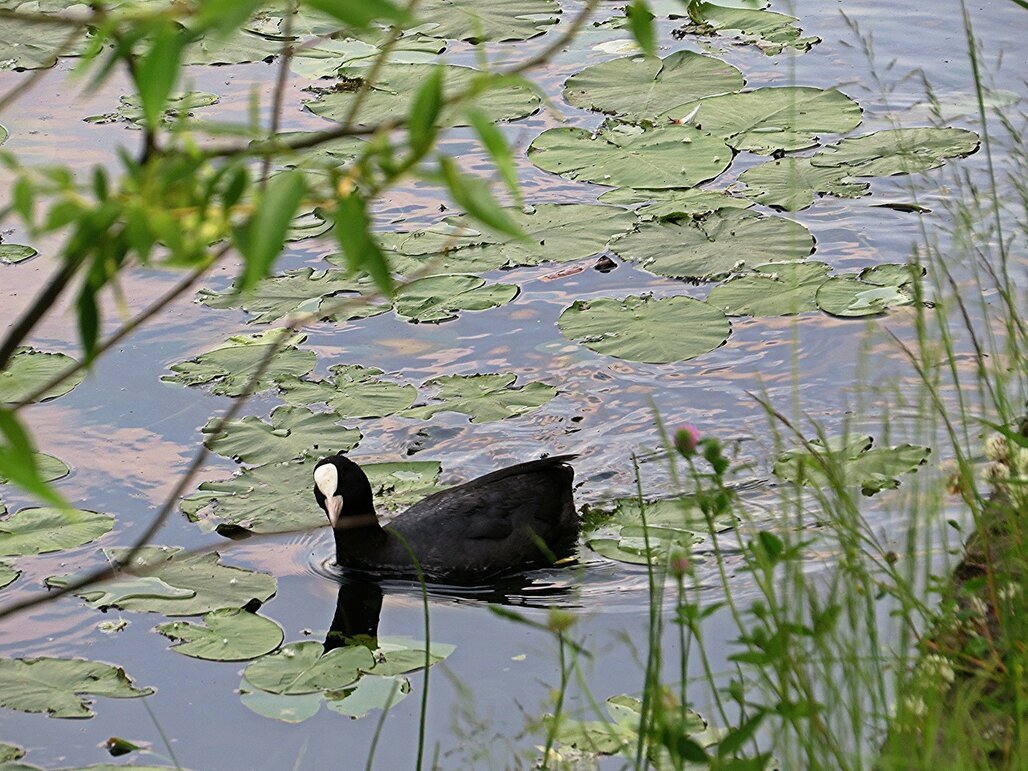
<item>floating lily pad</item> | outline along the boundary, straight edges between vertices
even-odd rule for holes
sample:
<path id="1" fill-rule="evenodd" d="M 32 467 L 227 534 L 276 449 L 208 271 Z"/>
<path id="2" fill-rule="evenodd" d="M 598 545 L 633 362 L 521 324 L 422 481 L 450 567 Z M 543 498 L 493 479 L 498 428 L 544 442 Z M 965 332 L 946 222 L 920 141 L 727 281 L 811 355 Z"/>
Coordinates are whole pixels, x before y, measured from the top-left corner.
<path id="1" fill-rule="evenodd" d="M 295 405 L 327 404 L 332 411 L 342 418 L 361 418 L 384 417 L 408 408 L 414 403 L 417 393 L 415 387 L 380 379 L 381 370 L 354 365 L 333 365 L 330 369 L 332 380 L 305 380 L 297 378 L 282 378 L 279 382 L 283 400 Z"/>
<path id="2" fill-rule="evenodd" d="M 252 378 L 263 361 L 271 354 L 271 360 L 253 386 L 253 391 L 260 391 L 274 386 L 276 380 L 291 377 L 300 377 L 310 372 L 316 364 L 316 354 L 312 351 L 299 350 L 296 345 L 307 339 L 305 335 L 294 335 L 273 354 L 271 348 L 286 330 L 277 329 L 254 335 L 239 335 L 231 337 L 226 342 L 191 360 L 173 365 L 169 368 L 176 374 L 161 377 L 163 381 L 180 383 L 187 386 L 208 385 L 214 395 L 239 396 L 246 392 Z"/>
<path id="3" fill-rule="evenodd" d="M 613 560 L 630 564 L 645 564 L 659 565 L 666 561 L 671 551 L 678 549 L 687 551 L 693 546 L 702 542 L 704 537 L 697 533 L 686 531 L 675 531 L 664 528 L 649 528 L 648 539 L 641 535 L 629 536 L 622 533 L 617 538 L 588 538 L 584 541 L 588 547 L 599 555 Z"/>
<path id="4" fill-rule="evenodd" d="M 557 324 L 565 336 L 599 353 L 629 360 L 652 363 L 666 363 L 688 360 L 713 350 L 723 344 L 731 333 L 731 327 L 723 312 L 704 302 L 686 297 L 671 297 L 658 299 L 648 296 L 631 296 L 622 300 L 607 298 L 575 302 L 561 314 Z"/>
<path id="5" fill-rule="evenodd" d="M 738 177 L 747 187 L 742 194 L 764 205 L 787 211 L 798 211 L 806 208 L 814 202 L 816 196 L 825 195 L 849 198 L 856 198 L 867 194 L 869 185 L 865 183 L 848 181 L 847 172 L 838 168 L 813 166 L 809 158 L 797 158 L 790 157 L 770 161 L 762 165 L 748 169 Z"/>
<path id="6" fill-rule="evenodd" d="M 226 36 L 216 34 L 202 37 L 193 44 L 186 48 L 181 57 L 184 65 L 219 65 L 253 63 L 263 61 L 269 62 L 281 53 L 284 41 L 272 40 L 239 28 Z"/>
<path id="7" fill-rule="evenodd" d="M 21 402 L 41 386 L 76 363 L 74 359 L 64 354 L 38 351 L 30 347 L 21 347 L 15 351 L 4 370 L 0 371 L 0 404 Z M 45 401 L 59 397 L 73 390 L 85 377 L 85 371 L 81 370 L 47 392 L 34 401 Z"/>
<path id="8" fill-rule="evenodd" d="M 640 55 L 624 57 L 590 66 L 569 78 L 565 85 L 564 97 L 572 105 L 637 120 L 652 120 L 666 111 L 670 106 L 709 96 L 741 90 L 745 82 L 738 69 L 718 59 L 683 50 L 675 52 L 664 58 Z"/>
<path id="9" fill-rule="evenodd" d="M 187 616 L 204 614 L 222 608 L 240 608 L 253 599 L 264 602 L 276 593 L 276 581 L 273 576 L 221 564 L 218 553 L 180 554 L 182 547 L 147 546 L 137 554 L 127 569 L 148 571 L 145 576 L 130 575 L 123 581 L 116 580 L 94 588 L 81 589 L 75 593 L 98 608 L 115 607 L 128 611 L 161 613 L 168 616 Z M 59 576 L 45 579 L 48 586 L 59 587 L 66 585 L 75 576 Z M 127 549 L 104 550 L 110 560 L 118 561 L 127 554 Z"/>
<path id="10" fill-rule="evenodd" d="M 673 278 L 703 281 L 716 280 L 756 264 L 800 260 L 813 252 L 814 239 L 804 226 L 794 221 L 780 217 L 768 217 L 744 210 L 724 209 L 699 219 L 648 222 L 613 244 L 613 249 L 625 259 L 636 263 L 648 271 Z"/>
<path id="11" fill-rule="evenodd" d="M 517 41 L 526 40 L 544 33 L 549 27 L 557 23 L 561 8 L 555 0 L 426 0 L 417 6 L 415 14 L 420 24 L 418 29 L 437 38 L 463 40 L 474 43 L 486 41 Z"/>
<path id="12" fill-rule="evenodd" d="M 38 254 L 37 250 L 27 245 L 15 244 L 0 244 L 0 263 L 7 264 L 18 264 L 34 257 Z M 2 131 L 2 127 L 0 127 L 0 145 L 6 137 L 6 133 Z"/>
<path id="13" fill-rule="evenodd" d="M 324 234 L 333 228 L 333 223 L 326 218 L 321 210 L 316 208 L 315 210 L 300 213 L 293 217 L 286 232 L 285 241 L 294 242 L 315 238 Z"/>
<path id="14" fill-rule="evenodd" d="M 282 462 L 306 456 L 325 455 L 326 451 L 345 452 L 355 447 L 362 437 L 359 429 L 342 427 L 334 413 L 315 413 L 305 407 L 295 406 L 280 406 L 272 412 L 269 425 L 253 415 L 229 422 L 220 437 L 213 440 L 210 435 L 219 421 L 214 418 L 204 426 L 205 444 L 214 452 L 253 465 Z"/>
<path id="15" fill-rule="evenodd" d="M 826 443 L 818 439 L 811 440 L 812 452 L 803 447 L 788 451 L 780 455 L 773 468 L 773 473 L 781 479 L 828 490 L 833 480 L 844 486 L 859 485 L 864 495 L 872 495 L 882 490 L 899 487 L 899 476 L 914 471 L 926 462 L 931 452 L 929 447 L 905 444 L 888 447 L 872 448 L 873 439 L 869 436 L 850 436 L 844 441 L 839 437 L 833 437 Z"/>
<path id="16" fill-rule="evenodd" d="M 314 641 L 306 641 L 287 644 L 274 653 L 261 657 L 247 666 L 243 673 L 245 682 L 255 688 L 274 694 L 293 695 L 339 690 L 355 682 L 362 671 L 369 671 L 375 666 L 375 660 L 370 650 L 362 646 L 334 648 L 326 653 L 322 644 Z"/>
<path id="17" fill-rule="evenodd" d="M 561 127 L 548 129 L 534 139 L 528 150 L 529 160 L 544 170 L 574 179 L 606 185 L 642 188 L 680 188 L 693 186 L 716 177 L 730 165 L 733 153 L 721 138 L 700 131 L 690 126 L 673 125 L 647 128 L 626 124 L 607 124 L 595 132 L 580 128 Z"/>
<path id="18" fill-rule="evenodd" d="M 0 146 L 6 141 L 9 136 L 9 131 L 0 123 Z"/>
<path id="19" fill-rule="evenodd" d="M 335 76 L 341 69 L 357 66 L 366 66 L 383 54 L 383 49 L 375 43 L 352 38 L 335 37 L 319 40 L 316 45 L 306 45 L 295 49 L 289 64 L 291 71 L 313 80 Z M 403 35 L 393 43 L 386 57 L 387 63 L 411 64 L 416 63 L 430 63 L 436 60 L 437 55 L 446 49 L 445 41 L 419 33 Z"/>
<path id="20" fill-rule="evenodd" d="M 708 303 L 723 310 L 729 316 L 784 316 L 819 310 L 815 298 L 818 287 L 826 280 L 830 267 L 824 263 L 812 261 L 796 263 L 780 263 L 756 266 L 753 273 L 731 277 L 725 282 L 713 288 L 707 298 Z"/>
<path id="21" fill-rule="evenodd" d="M 806 87 L 766 87 L 750 91 L 723 95 L 686 103 L 667 111 L 665 115 L 674 119 L 682 119 L 696 112 L 692 122 L 703 130 L 721 137 L 734 148 L 763 154 L 803 149 L 817 144 L 817 135 L 824 133 L 845 133 L 859 125 L 863 116 L 859 104 L 837 90 Z"/>
<path id="22" fill-rule="evenodd" d="M 721 191 L 694 189 L 650 189 L 618 188 L 602 194 L 598 199 L 605 203 L 625 205 L 643 204 L 634 210 L 637 215 L 652 218 L 681 218 L 702 216 L 723 208 L 737 208 L 744 209 L 752 206 L 753 202 L 744 198 L 738 198 Z"/>
<path id="23" fill-rule="evenodd" d="M 344 689 L 341 697 L 328 699 L 326 704 L 329 709 L 351 718 L 362 718 L 373 710 L 391 708 L 404 699 L 411 691 L 410 680 L 401 676 L 385 676 L 365 675 L 351 688 Z"/>
<path id="24" fill-rule="evenodd" d="M 752 44 L 767 55 L 775 55 L 788 47 L 800 52 L 807 51 L 821 40 L 815 36 L 801 37 L 802 30 L 795 26 L 796 17 L 770 11 L 744 7 L 727 7 L 710 3 L 702 2 L 689 4 L 689 13 L 694 22 L 674 31 L 676 37 L 692 34 L 706 35 L 737 32 L 746 43 Z M 724 5 L 741 5 L 738 3 L 725 3 Z"/>
<path id="25" fill-rule="evenodd" d="M 25 752 L 21 747 L 5 743 L 0 743 L 0 763 L 5 763 L 17 760 L 24 756 Z"/>
<path id="26" fill-rule="evenodd" d="M 436 68 L 443 68 L 444 101 L 471 87 L 476 81 L 486 84 L 492 79 L 494 84 L 475 97 L 474 106 L 492 121 L 514 120 L 535 113 L 541 105 L 540 98 L 526 86 L 495 80 L 491 75 L 467 67 L 435 64 L 387 64 L 380 69 L 373 86 L 364 96 L 355 124 L 359 126 L 374 125 L 408 115 L 420 86 Z M 316 99 L 304 103 L 314 113 L 329 120 L 343 121 L 351 108 L 360 85 L 370 72 L 367 67 L 346 67 L 339 70 L 341 81 L 338 90 L 327 89 Z M 442 126 L 467 125 L 463 104 L 455 104 L 441 109 L 437 122 Z"/>
<path id="27" fill-rule="evenodd" d="M 0 590 L 12 583 L 21 575 L 21 571 L 13 566 L 12 564 L 6 561 L 0 560 Z"/>
<path id="28" fill-rule="evenodd" d="M 513 300 L 520 291 L 516 285 L 487 283 L 482 277 L 468 274 L 444 274 L 418 279 L 400 287 L 395 294 L 395 309 L 397 314 L 413 322 L 424 323 L 437 323 L 457 318 L 458 312 L 482 310 L 501 306 Z"/>
<path id="29" fill-rule="evenodd" d="M 28 508 L 0 520 L 0 555 L 17 556 L 55 552 L 80 546 L 90 542 L 111 531 L 114 524 L 114 517 L 108 514 L 76 509 Z"/>
<path id="30" fill-rule="evenodd" d="M 859 317 L 879 315 L 892 308 L 912 304 L 915 298 L 907 286 L 917 274 L 918 267 L 888 264 L 866 269 L 857 275 L 846 275 L 834 277 L 824 282 L 817 290 L 816 301 L 819 308 L 832 315 L 843 317 Z"/>
<path id="31" fill-rule="evenodd" d="M 43 481 L 48 483 L 62 478 L 66 476 L 70 473 L 69 467 L 62 461 L 54 456 L 43 453 L 34 453 L 35 464 L 38 472 Z M 0 484 L 8 484 L 10 480 L 0 473 Z"/>
<path id="32" fill-rule="evenodd" d="M 36 659 L 0 658 L 0 706 L 28 713 L 44 713 L 53 718 L 88 718 L 94 715 L 89 697 L 130 698 L 146 696 L 154 692 L 152 688 L 137 688 L 122 668 L 106 663 L 77 658 L 67 659 L 45 657 Z"/>
<path id="33" fill-rule="evenodd" d="M 60 23 L 32 22 L 9 18 L 4 18 L 2 28 L 3 32 L 0 36 L 0 71 L 11 70 L 44 69 L 55 66 L 58 56 L 77 56 L 84 48 L 86 37 L 85 32 Z"/>
<path id="34" fill-rule="evenodd" d="M 513 387 L 516 377 L 513 373 L 495 374 L 481 374 L 468 376 L 454 375 L 434 378 L 423 384 L 428 387 L 439 387 L 440 391 L 433 402 L 407 410 L 404 415 L 408 417 L 427 419 L 439 412 L 450 411 L 469 415 L 471 422 L 478 423 L 500 420 L 525 414 L 534 410 L 556 397 L 557 389 L 542 382 L 533 382 L 517 388 Z"/>
<path id="35" fill-rule="evenodd" d="M 847 174 L 860 177 L 893 175 L 920 172 L 941 166 L 947 158 L 967 156 L 979 148 L 979 137 L 974 132 L 962 129 L 923 127 L 887 130 L 842 140 L 819 150 L 810 160 L 815 167 L 842 167 Z"/>
<path id="36" fill-rule="evenodd" d="M 218 95 L 207 92 L 190 91 L 185 93 L 172 95 L 166 100 L 165 108 L 160 117 L 161 123 L 166 126 L 177 123 L 185 117 L 192 117 L 192 110 L 216 104 L 219 100 Z M 116 122 L 124 122 L 140 126 L 145 125 L 145 113 L 142 100 L 137 94 L 120 97 L 120 105 L 116 111 L 87 117 L 83 119 L 88 123 L 105 124 Z"/>
<path id="37" fill-rule="evenodd" d="M 430 667 L 445 659 L 455 650 L 456 646 L 445 643 L 433 642 L 428 649 L 428 654 L 426 658 L 426 648 L 424 642 L 405 637 L 380 637 L 378 641 L 378 649 L 376 653 L 376 662 L 372 672 L 377 675 L 392 676 L 409 673 L 425 668 L 426 661 Z"/>
<path id="38" fill-rule="evenodd" d="M 181 621 L 157 625 L 156 631 L 174 641 L 180 641 L 170 649 L 178 653 L 200 659 L 220 661 L 240 661 L 253 659 L 266 654 L 278 647 L 283 642 L 284 632 L 274 621 L 239 608 L 223 608 L 207 614 L 203 617 L 204 626 Z"/>
<path id="39" fill-rule="evenodd" d="M 254 688 L 243 679 L 239 687 L 241 703 L 255 713 L 264 717 L 291 724 L 299 723 L 317 714 L 320 710 L 324 695 L 320 692 L 296 695 L 273 694 Z"/>

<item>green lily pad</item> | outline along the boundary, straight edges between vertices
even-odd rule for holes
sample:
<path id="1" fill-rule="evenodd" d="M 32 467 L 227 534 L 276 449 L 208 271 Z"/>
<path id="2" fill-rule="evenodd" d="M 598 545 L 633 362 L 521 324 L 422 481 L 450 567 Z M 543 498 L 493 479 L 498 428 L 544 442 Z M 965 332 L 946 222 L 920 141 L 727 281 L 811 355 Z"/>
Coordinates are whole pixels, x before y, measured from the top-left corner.
<path id="1" fill-rule="evenodd" d="M 844 486 L 859 485 L 864 495 L 872 495 L 882 490 L 897 488 L 900 483 L 898 477 L 916 470 L 927 461 L 931 451 L 928 447 L 906 444 L 889 447 L 872 448 L 872 439 L 868 436 L 850 436 L 845 442 L 839 437 L 833 437 L 826 443 L 818 439 L 810 440 L 813 452 L 801 447 L 783 453 L 773 466 L 773 473 L 782 480 L 829 490 L 832 477 Z M 825 469 L 825 464 L 833 471 L 831 477 Z"/>
<path id="2" fill-rule="evenodd" d="M 677 188 L 690 187 L 715 178 L 730 165 L 733 153 L 721 138 L 700 131 L 690 126 L 671 125 L 648 128 L 626 124 L 606 124 L 595 132 L 580 128 L 561 127 L 548 129 L 534 139 L 528 150 L 528 158 L 541 169 L 573 179 L 606 185 L 640 188 Z"/>
<path id="3" fill-rule="evenodd" d="M 123 669 L 106 663 L 77 658 L 67 659 L 45 657 L 33 659 L 13 658 L 0 658 L 0 706 L 28 713 L 44 713 L 53 718 L 88 718 L 94 715 L 89 697 L 134 698 L 153 694 L 152 688 L 137 688 Z"/>
<path id="4" fill-rule="evenodd" d="M 387 64 L 381 68 L 371 89 L 366 93 L 354 125 L 371 126 L 408 115 L 420 86 L 436 68 L 443 68 L 444 86 L 443 99 L 448 99 L 478 83 L 494 83 L 477 95 L 473 104 L 493 122 L 518 119 L 534 113 L 540 108 L 541 100 L 534 92 L 524 85 L 498 81 L 492 75 L 466 67 L 436 64 Z M 360 83 L 370 73 L 367 67 L 343 67 L 338 74 L 342 80 L 337 90 L 327 89 L 316 99 L 303 103 L 315 114 L 330 120 L 343 121 L 351 108 Z M 441 109 L 437 122 L 441 126 L 467 126 L 463 104 L 454 104 Z"/>
<path id="5" fill-rule="evenodd" d="M 378 641 L 378 648 L 372 673 L 381 676 L 394 676 L 409 673 L 425 668 L 427 658 L 428 665 L 432 666 L 445 659 L 457 648 L 452 644 L 433 642 L 429 648 L 427 657 L 425 642 L 405 637 L 380 637 Z"/>
<path id="6" fill-rule="evenodd" d="M 0 559 L 0 589 L 2 589 L 15 581 L 21 575 L 21 571 L 8 562 Z"/>
<path id="7" fill-rule="evenodd" d="M 253 415 L 229 422 L 220 437 L 213 440 L 210 435 L 219 421 L 213 418 L 203 429 L 206 436 L 204 443 L 214 452 L 254 466 L 325 454 L 327 450 L 344 453 L 355 447 L 362 437 L 357 428 L 347 428 L 339 424 L 337 415 L 330 413 L 315 413 L 305 407 L 295 406 L 280 406 L 272 412 L 269 425 Z"/>
<path id="8" fill-rule="evenodd" d="M 813 251 L 814 239 L 803 225 L 785 218 L 763 216 L 748 210 L 718 210 L 700 219 L 648 222 L 613 244 L 613 249 L 625 259 L 638 264 L 645 270 L 672 278 L 700 281 L 718 280 L 755 264 L 801 260 Z"/>
<path id="9" fill-rule="evenodd" d="M 753 273 L 731 277 L 725 282 L 714 287 L 706 299 L 708 303 L 723 310 L 729 316 L 785 316 L 818 310 L 815 296 L 819 286 L 825 282 L 830 268 L 826 263 L 812 261 L 796 263 L 780 263 L 756 266 Z"/>
<path id="10" fill-rule="evenodd" d="M 395 294 L 395 309 L 397 314 L 414 323 L 437 323 L 457 318 L 458 312 L 482 310 L 501 306 L 512 301 L 520 291 L 516 285 L 504 284 L 491 284 L 481 277 L 468 274 L 443 274 L 415 280 L 400 287 Z"/>
<path id="11" fill-rule="evenodd" d="M 817 144 L 817 135 L 824 133 L 845 133 L 859 125 L 863 116 L 859 104 L 837 90 L 806 87 L 766 87 L 744 92 L 722 95 L 685 103 L 665 112 L 665 116 L 678 120 L 693 114 L 692 122 L 703 130 L 723 138 L 733 148 L 762 154 L 803 149 Z"/>
<path id="12" fill-rule="evenodd" d="M 916 128 L 886 130 L 842 140 L 819 150 L 811 159 L 813 166 L 843 168 L 847 174 L 860 177 L 893 175 L 920 172 L 941 166 L 947 158 L 967 156 L 979 148 L 979 136 L 971 131 L 955 128 L 942 128 L 922 127 Z"/>
<path id="13" fill-rule="evenodd" d="M 802 53 L 821 41 L 819 37 L 813 36 L 801 37 L 802 30 L 795 26 L 796 17 L 770 11 L 745 7 L 727 7 L 710 3 L 702 2 L 689 4 L 689 13 L 694 22 L 674 31 L 676 37 L 692 34 L 706 35 L 728 33 L 738 33 L 746 43 L 753 45 L 767 55 L 776 55 L 788 47 Z M 725 6 L 740 4 L 725 2 Z"/>
<path id="14" fill-rule="evenodd" d="M 38 255 L 37 250 L 30 246 L 18 244 L 0 244 L 0 263 L 7 264 L 18 264 Z M 0 133 L 0 145 L 6 137 L 6 132 Z"/>
<path id="15" fill-rule="evenodd" d="M 744 209 L 752 206 L 753 202 L 744 198 L 738 198 L 721 191 L 694 189 L 649 189 L 617 188 L 600 195 L 599 200 L 605 203 L 624 205 L 644 204 L 634 210 L 637 215 L 651 218 L 668 219 L 699 217 L 723 208 L 737 208 Z"/>
<path id="16" fill-rule="evenodd" d="M 219 95 L 207 92 L 190 91 L 169 96 L 160 118 L 161 123 L 166 126 L 176 124 L 184 118 L 190 118 L 194 109 L 210 106 L 219 102 Z M 117 110 L 113 112 L 89 116 L 82 120 L 98 124 L 107 124 L 115 122 L 124 122 L 139 126 L 145 125 L 145 113 L 142 100 L 137 94 L 120 96 L 120 104 Z"/>
<path id="17" fill-rule="evenodd" d="M 810 158 L 789 157 L 770 161 L 759 166 L 748 169 L 739 176 L 739 181 L 747 186 L 742 195 L 768 206 L 787 211 L 798 211 L 806 208 L 814 202 L 816 196 L 827 195 L 849 198 L 856 198 L 868 194 L 869 184 L 848 181 L 847 171 L 837 168 L 812 166 Z"/>
<path id="18" fill-rule="evenodd" d="M 133 570 L 147 570 L 146 576 L 128 575 L 124 581 L 117 580 L 92 588 L 76 591 L 77 595 L 99 608 L 114 606 L 129 611 L 160 613 L 169 616 L 187 616 L 204 614 L 222 608 L 240 608 L 253 599 L 265 602 L 276 593 L 276 581 L 273 576 L 221 564 L 218 553 L 180 554 L 182 547 L 148 546 L 139 552 L 128 567 Z M 58 576 L 45 579 L 49 587 L 62 587 L 76 576 Z M 127 554 L 127 549 L 104 550 L 110 560 L 117 561 Z M 118 585 L 124 585 L 124 593 Z"/>
<path id="19" fill-rule="evenodd" d="M 414 403 L 418 391 L 411 385 L 403 385 L 377 378 L 384 373 L 380 369 L 363 367 L 358 365 L 333 365 L 329 370 L 332 376 L 331 380 L 307 380 L 296 378 L 283 378 L 278 382 L 284 401 L 296 405 L 327 404 L 330 409 L 342 418 L 361 418 L 384 417 L 406 409 Z"/>
<path id="20" fill-rule="evenodd" d="M 276 329 L 266 333 L 232 336 L 224 343 L 188 361 L 176 364 L 169 367 L 175 374 L 162 377 L 162 381 L 180 383 L 187 386 L 208 385 L 214 395 L 239 396 L 245 392 L 262 361 L 271 353 L 271 361 L 253 386 L 253 391 L 260 391 L 274 386 L 276 381 L 288 377 L 300 377 L 310 372 L 316 364 L 316 354 L 312 351 L 300 350 L 295 346 L 307 338 L 304 334 L 294 335 L 272 355 L 270 348 L 286 330 Z"/>
<path id="21" fill-rule="evenodd" d="M 917 274 L 918 268 L 906 265 L 887 264 L 865 269 L 858 274 L 838 276 L 827 280 L 817 290 L 816 301 L 819 308 L 829 314 L 841 317 L 863 317 L 883 314 L 891 308 L 913 304 L 914 297 L 908 285 Z"/>
<path id="22" fill-rule="evenodd" d="M 34 453 L 34 457 L 37 470 L 43 481 L 49 483 L 67 476 L 70 472 L 69 467 L 62 461 L 54 456 L 43 453 Z M 0 484 L 8 484 L 10 480 L 0 473 Z"/>
<path id="23" fill-rule="evenodd" d="M 32 22 L 9 18 L 4 18 L 3 23 L 3 33 L 0 37 L 0 71 L 11 70 L 46 69 L 55 66 L 58 56 L 77 56 L 83 49 L 86 43 L 86 36 L 82 30 L 77 31 L 65 24 L 32 21 Z"/>
<path id="24" fill-rule="evenodd" d="M 0 371 L 0 404 L 20 403 L 38 388 L 76 363 L 74 359 L 64 354 L 38 351 L 30 347 L 20 347 L 14 353 L 8 363 L 6 368 Z M 50 390 L 34 401 L 47 401 L 63 395 L 74 389 L 85 378 L 86 372 L 81 370 Z"/>
<path id="25" fill-rule="evenodd" d="M 731 327 L 723 312 L 701 301 L 681 296 L 656 299 L 649 296 L 629 296 L 623 300 L 604 298 L 586 301 L 579 300 L 563 311 L 558 321 L 559 328 L 565 336 L 599 353 L 629 360 L 652 363 L 667 363 L 688 360 L 713 350 L 723 344 L 731 333 Z"/>
<path id="26" fill-rule="evenodd" d="M 251 63 L 263 61 L 269 62 L 280 54 L 283 46 L 283 40 L 272 40 L 239 28 L 225 36 L 215 34 L 202 37 L 185 49 L 182 55 L 182 63 L 186 65 L 222 65 Z"/>
<path id="27" fill-rule="evenodd" d="M 335 76 L 341 69 L 357 66 L 367 66 L 384 52 L 380 46 L 368 41 L 342 37 L 333 37 L 320 40 L 315 44 L 296 48 L 289 64 L 292 71 L 306 78 L 314 80 Z M 437 55 L 446 49 L 446 43 L 440 39 L 417 33 L 403 35 L 393 43 L 386 57 L 387 63 L 411 64 L 416 63 L 430 63 L 436 60 Z"/>
<path id="28" fill-rule="evenodd" d="M 44 508 L 27 508 L 0 520 L 0 556 L 19 556 L 55 552 L 80 546 L 90 542 L 113 530 L 114 516 L 87 510 Z"/>
<path id="29" fill-rule="evenodd" d="M 284 632 L 274 621 L 239 608 L 223 608 L 207 614 L 203 617 L 204 626 L 181 621 L 157 625 L 155 630 L 170 639 L 179 642 L 171 647 L 173 651 L 195 658 L 218 661 L 240 661 L 253 659 L 266 654 L 278 647 L 284 639 Z"/>
<path id="30" fill-rule="evenodd" d="M 588 547 L 601 556 L 620 562 L 645 565 L 647 564 L 658 565 L 666 561 L 671 551 L 676 549 L 687 550 L 704 540 L 701 534 L 684 531 L 673 531 L 657 528 L 649 528 L 648 548 L 646 538 L 641 535 L 629 536 L 623 533 L 617 538 L 588 538 L 584 541 Z"/>
<path id="31" fill-rule="evenodd" d="M 240 685 L 240 700 L 243 705 L 255 713 L 264 717 L 292 724 L 303 722 L 319 712 L 324 696 L 321 692 L 293 695 L 272 694 L 249 686 L 244 679 Z"/>
<path id="32" fill-rule="evenodd" d="M 21 747 L 5 743 L 0 743 L 0 763 L 5 763 L 17 760 L 24 756 L 25 752 Z"/>
<path id="33" fill-rule="evenodd" d="M 426 381 L 423 385 L 429 387 L 439 387 L 440 391 L 433 402 L 407 410 L 403 416 L 415 418 L 428 419 L 438 412 L 458 412 L 469 416 L 472 423 L 481 423 L 495 421 L 526 414 L 549 402 L 557 395 L 557 389 L 545 383 L 534 382 L 515 388 L 513 384 L 517 376 L 512 373 L 443 376 Z"/>
<path id="34" fill-rule="evenodd" d="M 251 686 L 270 693 L 292 695 L 322 692 L 328 690 L 340 690 L 355 682 L 362 671 L 371 670 L 375 663 L 371 651 L 362 646 L 334 648 L 326 653 L 322 644 L 314 641 L 305 641 L 285 645 L 279 650 L 255 660 L 247 666 L 243 673 L 244 680 Z"/>
<path id="35" fill-rule="evenodd" d="M 333 223 L 326 218 L 320 209 L 316 208 L 313 210 L 300 213 L 293 217 L 285 236 L 285 242 L 295 242 L 318 237 L 332 229 Z"/>
<path id="36" fill-rule="evenodd" d="M 565 85 L 564 98 L 572 105 L 637 120 L 652 120 L 666 111 L 668 106 L 723 93 L 739 91 L 746 83 L 738 69 L 718 59 L 684 50 L 675 52 L 664 58 L 640 55 L 624 57 L 590 66 L 569 78 Z"/>
<path id="37" fill-rule="evenodd" d="M 555 0 L 426 0 L 417 6 L 415 13 L 419 23 L 418 29 L 437 38 L 463 40 L 473 43 L 488 41 L 523 41 L 542 34 L 551 26 L 557 23 L 561 8 Z"/>
<path id="38" fill-rule="evenodd" d="M 0 146 L 6 141 L 9 136 L 9 131 L 0 123 Z"/>
<path id="39" fill-rule="evenodd" d="M 357 719 L 364 717 L 373 710 L 391 708 L 404 699 L 411 691 L 410 680 L 401 676 L 383 676 L 365 675 L 351 688 L 344 689 L 341 696 L 328 699 L 326 703 L 328 708 L 345 716 Z"/>

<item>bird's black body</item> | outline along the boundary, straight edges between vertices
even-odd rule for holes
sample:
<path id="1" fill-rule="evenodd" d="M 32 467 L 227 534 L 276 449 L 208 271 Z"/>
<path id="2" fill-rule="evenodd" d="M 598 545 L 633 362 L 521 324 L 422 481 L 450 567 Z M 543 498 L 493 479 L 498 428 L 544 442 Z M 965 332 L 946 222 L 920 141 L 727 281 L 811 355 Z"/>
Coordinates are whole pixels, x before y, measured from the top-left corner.
<path id="1" fill-rule="evenodd" d="M 361 468 L 341 454 L 320 460 L 315 470 L 329 463 L 337 469 L 336 495 L 343 499 L 333 524 L 338 565 L 387 575 L 415 577 L 417 573 L 412 553 L 428 579 L 458 583 L 476 583 L 502 574 L 549 565 L 573 552 L 580 528 L 572 494 L 573 469 L 567 463 L 574 455 L 557 456 L 514 465 L 426 497 L 382 528 L 375 513 L 370 484 Z M 326 494 L 315 485 L 315 498 L 320 506 L 330 513 Z"/>

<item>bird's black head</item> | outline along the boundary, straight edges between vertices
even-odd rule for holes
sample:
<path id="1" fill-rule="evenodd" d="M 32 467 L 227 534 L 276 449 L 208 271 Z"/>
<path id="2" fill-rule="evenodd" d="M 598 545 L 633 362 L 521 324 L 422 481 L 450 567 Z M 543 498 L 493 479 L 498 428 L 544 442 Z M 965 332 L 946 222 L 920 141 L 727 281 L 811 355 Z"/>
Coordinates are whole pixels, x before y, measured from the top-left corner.
<path id="1" fill-rule="evenodd" d="M 358 465 L 341 454 L 321 459 L 316 465 L 314 471 L 314 493 L 317 503 L 326 512 L 333 529 L 348 526 L 343 523 L 344 518 L 375 516 L 371 485 L 366 475 Z"/>

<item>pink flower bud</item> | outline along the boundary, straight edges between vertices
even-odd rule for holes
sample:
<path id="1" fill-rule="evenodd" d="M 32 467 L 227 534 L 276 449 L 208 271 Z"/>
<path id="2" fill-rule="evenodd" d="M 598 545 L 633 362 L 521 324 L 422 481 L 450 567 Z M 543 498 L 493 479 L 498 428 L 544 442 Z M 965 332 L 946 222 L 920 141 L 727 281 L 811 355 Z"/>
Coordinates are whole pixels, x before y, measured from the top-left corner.
<path id="1" fill-rule="evenodd" d="M 698 445 L 700 441 L 700 434 L 697 428 L 689 423 L 678 428 L 674 436 L 674 446 L 683 457 L 690 457 L 695 454 Z"/>

